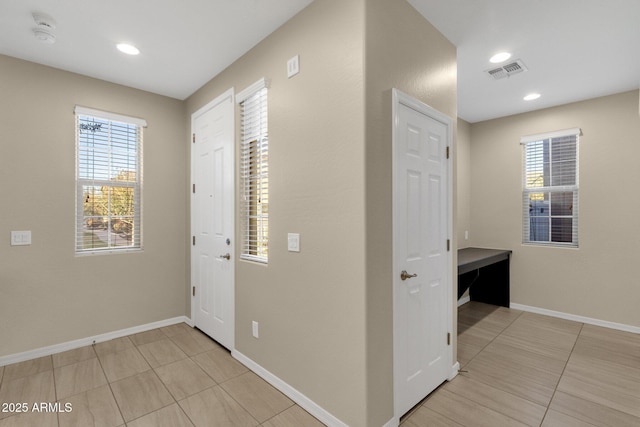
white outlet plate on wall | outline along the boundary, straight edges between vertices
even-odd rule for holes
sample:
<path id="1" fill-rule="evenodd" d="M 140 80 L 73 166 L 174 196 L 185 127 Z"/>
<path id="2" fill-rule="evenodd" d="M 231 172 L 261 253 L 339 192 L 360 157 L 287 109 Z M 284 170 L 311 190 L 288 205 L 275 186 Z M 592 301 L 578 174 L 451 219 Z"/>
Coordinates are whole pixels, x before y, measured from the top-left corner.
<path id="1" fill-rule="evenodd" d="M 31 231 L 11 231 L 11 246 L 27 245 L 31 245 Z"/>

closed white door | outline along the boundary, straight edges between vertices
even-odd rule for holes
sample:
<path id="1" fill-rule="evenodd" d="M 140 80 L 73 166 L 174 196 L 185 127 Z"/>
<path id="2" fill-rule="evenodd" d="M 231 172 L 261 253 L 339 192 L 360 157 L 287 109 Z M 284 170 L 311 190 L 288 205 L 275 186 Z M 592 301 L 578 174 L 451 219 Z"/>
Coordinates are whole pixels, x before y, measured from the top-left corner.
<path id="1" fill-rule="evenodd" d="M 192 317 L 196 326 L 208 335 L 230 350 L 234 347 L 234 158 L 234 114 L 233 91 L 230 90 L 192 115 L 192 250 L 191 254 L 192 306 Z"/>
<path id="2" fill-rule="evenodd" d="M 413 407 L 450 376 L 452 368 L 452 354 L 449 335 L 452 329 L 451 307 L 452 301 L 450 234 L 450 199 L 448 147 L 451 129 L 450 122 L 446 117 L 401 93 L 394 91 L 394 284 L 394 376 L 395 414 L 399 417 Z"/>

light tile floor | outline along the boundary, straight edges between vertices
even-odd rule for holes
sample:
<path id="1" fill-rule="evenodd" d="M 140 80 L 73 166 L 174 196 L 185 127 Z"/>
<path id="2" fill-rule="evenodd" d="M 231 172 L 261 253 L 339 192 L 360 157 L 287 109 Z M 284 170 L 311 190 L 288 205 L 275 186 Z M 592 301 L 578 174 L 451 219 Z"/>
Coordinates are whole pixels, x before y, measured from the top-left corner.
<path id="1" fill-rule="evenodd" d="M 402 427 L 461 426 L 475 427 L 514 426 L 572 427 L 581 426 L 640 427 L 640 335 L 505 308 L 472 302 L 458 308 L 458 359 L 462 370 L 453 381 L 444 383 L 402 420 Z"/>
<path id="2" fill-rule="evenodd" d="M 7 412 L 0 412 L 0 427 L 78 427 L 95 426 L 112 427 L 251 426 L 290 427 L 320 427 L 324 425 L 230 356 L 229 352 L 197 330 L 185 324 L 178 324 L 16 364 L 0 367 L 0 402 L 28 403 L 27 413 Z M 33 412 L 33 403 L 59 403 L 56 412 Z M 63 412 L 66 407 L 72 408 L 71 412 Z"/>
<path id="3" fill-rule="evenodd" d="M 0 413 L 0 427 L 132 426 L 137 427 L 225 426 L 320 427 L 320 422 L 230 356 L 229 352 L 201 333 L 185 324 L 179 324 L 0 368 L 0 402 L 29 402 L 29 413 Z M 612 330 L 505 308 L 471 302 L 461 307 L 458 313 L 458 357 L 462 370 L 454 380 L 441 386 L 402 419 L 402 427 L 463 426 L 473 427 L 516 426 L 583 426 L 640 427 L 640 335 Z M 47 413 L 30 411 L 34 402 L 59 402 L 61 409 L 70 404 L 71 412 Z"/>

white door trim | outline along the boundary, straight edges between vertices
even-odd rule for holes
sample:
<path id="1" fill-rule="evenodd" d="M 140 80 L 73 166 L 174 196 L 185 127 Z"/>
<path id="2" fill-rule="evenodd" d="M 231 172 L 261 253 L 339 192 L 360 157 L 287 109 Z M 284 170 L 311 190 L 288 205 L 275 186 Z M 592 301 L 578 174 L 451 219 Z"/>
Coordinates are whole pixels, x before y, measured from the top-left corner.
<path id="1" fill-rule="evenodd" d="M 193 237 L 193 226 L 195 219 L 195 215 L 193 207 L 193 197 L 192 186 L 195 182 L 194 161 L 192 149 L 193 145 L 191 139 L 195 131 L 195 125 L 196 119 L 208 111 L 230 98 L 230 104 L 235 106 L 234 97 L 234 88 L 230 88 L 222 94 L 199 109 L 191 115 L 191 133 L 189 145 L 190 147 L 190 177 L 191 181 L 189 190 L 190 196 L 190 234 L 189 238 L 190 252 L 190 283 L 189 288 L 191 311 L 191 323 L 195 326 L 196 315 L 195 298 L 192 293 L 194 269 L 194 256 L 193 247 L 191 240 Z M 230 295 L 231 301 L 229 318 L 234 332 L 231 336 L 229 350 L 235 350 L 235 251 L 232 251 L 230 263 L 232 263 L 231 274 L 231 283 L 233 290 Z M 236 149 L 235 126 L 235 109 L 232 115 L 233 143 L 233 158 L 231 167 L 234 178 L 234 187 L 232 190 L 232 204 L 234 211 L 233 218 L 235 218 L 235 196 L 236 192 L 235 183 L 235 153 Z M 235 224 L 233 227 L 233 238 L 235 242 L 236 238 Z M 232 248 L 236 247 L 234 242 Z"/>
<path id="2" fill-rule="evenodd" d="M 392 175 L 395 182 L 398 161 L 396 153 L 398 144 L 398 111 L 401 104 L 444 124 L 447 128 L 447 146 L 452 148 L 453 138 L 453 122 L 451 118 L 416 99 L 394 88 L 392 92 Z M 453 234 L 453 161 L 451 160 L 447 169 L 447 200 L 446 204 L 447 220 L 447 237 L 451 242 L 451 248 L 446 257 L 446 269 L 447 273 L 446 278 L 447 296 L 447 306 L 445 311 L 447 319 L 447 327 L 452 335 L 451 339 L 453 340 L 453 314 L 453 253 L 454 247 L 452 238 Z M 398 195 L 396 189 L 396 184 L 394 181 L 392 198 L 393 208 L 393 286 L 400 282 L 400 270 L 396 259 L 398 227 L 396 223 L 398 204 Z M 400 370 L 397 358 L 398 351 L 395 327 L 394 328 L 394 418 L 391 423 L 398 422 L 403 413 L 399 413 L 399 386 L 400 382 L 398 373 Z M 449 345 L 447 354 L 448 365 L 455 369 L 453 351 L 453 345 Z M 394 291 L 393 314 L 394 324 L 398 324 L 395 296 Z M 452 379 L 456 374 L 452 373 L 448 379 Z"/>

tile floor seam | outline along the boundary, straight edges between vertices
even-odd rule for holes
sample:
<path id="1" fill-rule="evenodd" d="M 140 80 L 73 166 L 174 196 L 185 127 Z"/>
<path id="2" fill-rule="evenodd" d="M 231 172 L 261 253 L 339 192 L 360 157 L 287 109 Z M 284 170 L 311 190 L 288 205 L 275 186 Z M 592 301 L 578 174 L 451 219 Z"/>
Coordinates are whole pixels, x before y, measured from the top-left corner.
<path id="1" fill-rule="evenodd" d="M 112 386 L 111 388 L 111 383 L 107 383 L 110 392 L 114 402 L 117 408 L 121 418 L 125 423 L 124 425 L 126 426 L 126 421 L 124 420 L 124 416 L 120 407 L 120 405 L 117 400 L 113 391 Z"/>
<path id="2" fill-rule="evenodd" d="M 275 414 L 271 417 L 265 420 L 261 423 L 258 425 L 262 426 L 269 421 L 283 413 L 295 406 L 297 404 L 291 400 L 292 404 L 279 412 Z"/>
<path id="3" fill-rule="evenodd" d="M 223 388 L 221 384 L 218 384 L 218 385 L 222 391 L 226 394 L 234 401 L 245 411 L 247 412 L 250 417 L 256 421 L 258 427 L 262 424 L 255 416 L 230 393 L 224 388 Z M 240 375 L 243 375 L 247 374 L 248 373 L 244 373 Z M 240 376 L 239 374 L 236 378 Z"/>
<path id="4" fill-rule="evenodd" d="M 125 420 L 125 425 L 135 422 L 135 421 L 161 410 L 171 406 L 175 404 L 177 404 L 181 411 L 184 412 L 174 397 L 174 402 L 172 402 L 166 405 L 151 411 L 151 412 L 143 414 L 138 417 L 128 421 Z M 124 421 L 124 416 L 123 419 Z"/>
<path id="5" fill-rule="evenodd" d="M 481 353 L 499 337 L 503 334 L 505 330 L 509 328 L 513 323 L 521 317 L 524 312 L 523 311 L 510 322 L 502 328 L 502 330 L 497 334 L 485 345 L 470 359 L 466 362 L 464 366 L 461 366 L 458 372 L 461 373 L 467 372 L 463 368 L 467 366 Z"/>
<path id="6" fill-rule="evenodd" d="M 426 403 L 429 397 L 430 396 L 437 391 L 440 386 L 434 390 L 430 395 L 426 397 L 422 404 L 419 406 L 434 412 L 445 418 L 455 424 L 461 425 L 460 424 L 460 423 L 455 420 L 447 415 L 439 411 L 435 408 L 428 407 L 427 408 Z M 408 417 L 402 422 L 405 423 L 410 420 L 411 417 Z M 416 411 L 417 413 L 417 408 Z"/>
<path id="7" fill-rule="evenodd" d="M 505 413 L 487 406 L 475 399 L 464 396 L 457 393 L 455 391 L 447 390 L 450 393 L 454 394 L 458 396 L 462 399 L 471 401 L 480 406 L 494 412 L 511 419 L 519 423 L 528 425 L 527 423 L 521 420 L 515 418 Z M 472 381 L 476 381 L 503 392 L 520 398 L 521 399 L 538 406 L 542 407 L 544 406 L 540 404 L 523 397 L 494 387 L 479 380 L 474 379 L 469 377 L 464 378 L 470 378 Z M 540 423 L 544 420 L 544 416 L 542 416 Z M 434 408 L 428 408 L 432 410 Z M 546 414 L 546 408 L 545 410 L 545 416 Z M 530 427 L 535 427 L 534 425 Z"/>
<path id="8" fill-rule="evenodd" d="M 525 312 L 521 311 L 516 317 L 503 327 L 501 331 L 497 334 L 485 345 L 470 359 L 467 362 L 464 366 L 459 369 L 459 374 L 462 375 L 469 372 L 464 370 L 464 367 L 468 366 L 469 364 L 489 346 L 501 336 L 511 326 L 519 319 L 520 319 Z M 494 410 L 485 406 L 474 400 L 469 399 L 478 405 L 498 413 L 504 416 L 514 420 L 523 424 L 522 422 L 510 416 Z M 550 406 L 552 398 L 551 398 L 548 403 L 545 407 L 545 413 L 540 422 L 541 426 Z M 432 408 L 427 408 L 454 422 L 457 422 L 444 414 Z M 464 376 L 466 377 L 484 384 L 489 386 L 493 386 L 479 379 L 475 379 L 471 376 Z M 526 397 L 514 394 L 515 396 L 517 396 L 532 403 L 543 406 L 536 402 L 532 401 Z M 562 373 L 558 378 L 558 384 L 562 376 Z M 568 362 L 568 358 L 566 363 L 565 361 L 565 369 Z M 437 389 L 432 392 L 432 393 L 436 393 Z M 514 393 L 509 392 L 508 393 L 512 394 Z M 555 395 L 555 388 L 554 393 Z M 577 343 L 577 337 L 576 340 Z M 557 389 L 557 383 L 556 386 Z"/>
<path id="9" fill-rule="evenodd" d="M 545 413 L 541 421 L 541 427 L 546 418 L 558 388 L 558 386 L 562 379 L 565 371 L 573 353 L 575 349 L 577 343 L 584 327 L 584 323 L 581 323 L 580 330 L 579 330 L 570 352 L 565 363 L 562 371 L 559 376 L 548 404 L 546 407 Z M 571 416 L 567 414 L 563 415 Z"/>
<path id="10" fill-rule="evenodd" d="M 175 399 L 157 374 L 153 369 L 150 369 L 167 392 L 171 398 L 174 402 L 172 403 L 177 403 Z M 149 372 L 149 370 L 142 372 L 129 377 L 120 379 L 116 381 L 113 382 L 115 383 L 121 381 Z M 148 415 L 158 410 L 162 408 L 157 408 L 143 414 L 140 417 Z M 125 425 L 134 420 L 126 420 L 126 419 L 123 414 L 123 420 L 125 421 Z M 117 398 L 116 400 L 116 405 L 117 403 Z"/>
<path id="11" fill-rule="evenodd" d="M 126 427 L 126 421 L 119 403 L 115 396 L 112 386 L 112 384 L 108 379 L 104 370 L 104 368 L 100 359 L 95 349 L 96 343 L 94 342 L 95 343 L 91 344 L 92 347 L 104 376 L 107 381 L 107 384 L 109 388 L 112 397 L 120 415 L 120 416 L 125 424 L 124 424 Z"/>
<path id="12" fill-rule="evenodd" d="M 198 363 L 195 359 L 194 356 L 187 356 L 187 358 L 191 360 L 199 369 L 203 371 L 204 374 L 214 382 L 214 385 L 219 385 L 219 383 L 204 369 Z"/>
<path id="13" fill-rule="evenodd" d="M 208 376 L 206 372 L 199 367 L 196 362 L 188 358 L 190 360 L 195 364 L 195 366 L 203 372 L 205 376 L 209 377 L 213 382 L 213 386 L 207 387 L 203 389 L 187 395 L 183 398 L 179 400 L 187 399 L 205 390 L 213 387 L 218 384 L 212 379 Z M 160 375 L 156 370 L 156 368 L 151 368 L 158 377 L 169 393 L 177 404 L 178 400 L 177 398 L 173 393 L 169 387 L 164 381 Z M 165 366 L 171 364 L 171 363 L 164 365 Z M 176 362 L 171 362 L 174 363 Z"/>
<path id="14" fill-rule="evenodd" d="M 176 402 L 177 405 L 180 409 L 182 411 L 193 426 L 198 427 L 194 419 L 193 420 L 180 404 L 180 402 Z"/>
<path id="15" fill-rule="evenodd" d="M 51 360 L 52 372 L 52 376 L 54 396 L 54 402 L 58 402 L 61 400 L 59 399 L 58 398 L 58 393 L 56 383 L 55 369 L 53 361 L 53 355 L 50 355 Z M 57 426 L 59 427 L 60 425 L 60 413 L 56 413 L 56 418 Z"/>
<path id="16" fill-rule="evenodd" d="M 230 398 L 239 405 L 239 407 L 243 409 L 257 424 L 259 427 L 262 423 L 253 416 L 253 414 L 232 395 L 225 389 L 219 384 L 217 384 L 221 391 L 226 394 Z M 213 388 L 217 386 L 214 386 L 210 388 Z"/>

